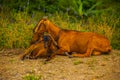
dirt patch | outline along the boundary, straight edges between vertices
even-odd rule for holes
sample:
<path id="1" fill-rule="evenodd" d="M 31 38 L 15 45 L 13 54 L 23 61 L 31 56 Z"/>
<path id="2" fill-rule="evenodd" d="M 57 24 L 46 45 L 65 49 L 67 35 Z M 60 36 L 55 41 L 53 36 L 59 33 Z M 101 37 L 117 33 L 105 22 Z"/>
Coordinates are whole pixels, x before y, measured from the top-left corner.
<path id="1" fill-rule="evenodd" d="M 114 50 L 110 53 L 112 54 L 107 55 L 93 56 L 85 58 L 69 58 L 66 56 L 59 56 L 59 55 L 55 57 L 55 58 L 50 61 L 46 63 L 44 63 L 45 59 L 38 59 L 34 60 L 26 59 L 23 61 L 19 60 L 19 54 L 23 52 L 25 50 L 21 49 L 10 49 L 4 50 L 4 49 L 0 51 L 0 80 L 23 80 L 23 76 L 24 77 L 27 75 L 32 75 L 39 76 L 42 78 L 39 80 L 116 80 L 120 79 L 120 51 L 116 50 Z"/>

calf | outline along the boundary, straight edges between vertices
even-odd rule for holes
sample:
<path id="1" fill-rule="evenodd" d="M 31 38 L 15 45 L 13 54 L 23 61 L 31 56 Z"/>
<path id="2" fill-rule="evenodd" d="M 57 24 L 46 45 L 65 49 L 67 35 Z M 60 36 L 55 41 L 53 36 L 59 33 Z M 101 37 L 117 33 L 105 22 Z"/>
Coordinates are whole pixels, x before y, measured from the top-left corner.
<path id="1" fill-rule="evenodd" d="M 49 60 L 49 56 L 52 55 L 50 54 L 54 52 L 52 51 L 54 51 L 58 48 L 54 47 L 58 44 L 55 43 L 50 35 L 44 35 L 44 37 L 39 37 L 39 41 L 38 41 L 35 43 L 31 43 L 30 47 L 24 51 L 26 52 L 22 54 L 21 54 L 20 58 L 23 60 L 28 54 L 29 56 L 29 58 L 36 59 L 34 58 L 43 57 L 47 57 L 47 60 Z"/>

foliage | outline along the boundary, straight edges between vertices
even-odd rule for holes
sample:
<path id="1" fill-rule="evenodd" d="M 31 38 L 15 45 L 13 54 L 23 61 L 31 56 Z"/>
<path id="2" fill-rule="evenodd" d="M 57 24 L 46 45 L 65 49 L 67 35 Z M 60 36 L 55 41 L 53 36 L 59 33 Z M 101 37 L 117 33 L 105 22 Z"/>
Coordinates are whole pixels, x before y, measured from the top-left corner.
<path id="1" fill-rule="evenodd" d="M 95 0 L 82 0 L 84 1 L 80 0 L 73 0 L 73 5 L 75 6 L 71 8 L 75 11 L 77 11 L 77 12 L 81 17 L 90 15 L 95 14 L 96 14 L 102 10 L 97 10 L 96 8 L 97 6 L 101 6 L 101 3 L 103 2 L 99 1 L 98 2 Z M 95 9 L 96 9 L 96 10 L 95 11 Z"/>
<path id="2" fill-rule="evenodd" d="M 72 1 L 68 0 L 1 0 L 0 2 L 2 7 L 6 7 L 11 9 L 9 10 L 13 10 L 17 12 L 20 11 L 25 11 L 27 8 L 27 10 L 29 13 L 33 13 L 35 11 L 41 11 L 45 13 L 50 13 L 61 12 L 65 13 L 63 12 L 69 12 L 71 13 L 72 11 L 72 15 L 76 15 L 81 16 L 85 15 L 86 16 L 94 14 L 99 14 L 97 13 L 106 11 L 111 8 L 110 6 L 113 5 L 113 7 L 116 3 L 119 3 L 119 1 L 115 0 L 117 1 L 113 0 L 115 1 L 109 0 L 70 0 Z M 119 10 L 117 6 L 115 9 L 117 10 L 117 9 Z M 109 6 L 110 3 L 111 5 Z M 114 5 L 113 4 L 114 1 Z M 119 4 L 118 5 L 119 7 Z"/>

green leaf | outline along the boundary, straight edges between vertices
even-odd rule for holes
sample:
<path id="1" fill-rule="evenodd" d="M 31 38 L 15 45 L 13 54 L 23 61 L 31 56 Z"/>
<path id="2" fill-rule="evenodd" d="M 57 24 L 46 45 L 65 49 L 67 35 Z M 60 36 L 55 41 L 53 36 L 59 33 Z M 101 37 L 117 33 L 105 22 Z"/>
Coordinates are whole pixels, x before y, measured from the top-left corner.
<path id="1" fill-rule="evenodd" d="M 81 17 L 83 14 L 83 3 L 80 1 L 82 0 L 80 0 L 79 5 L 79 13 Z"/>

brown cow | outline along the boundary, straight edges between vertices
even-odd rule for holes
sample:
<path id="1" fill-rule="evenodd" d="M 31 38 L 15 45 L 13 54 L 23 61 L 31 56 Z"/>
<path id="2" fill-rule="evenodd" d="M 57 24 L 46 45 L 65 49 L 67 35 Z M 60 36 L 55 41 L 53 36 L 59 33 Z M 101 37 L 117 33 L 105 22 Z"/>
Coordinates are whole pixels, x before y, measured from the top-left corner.
<path id="1" fill-rule="evenodd" d="M 57 43 L 59 48 L 59 52 L 66 52 L 64 53 L 70 52 L 74 52 L 76 53 L 72 54 L 72 56 L 79 57 L 87 57 L 93 55 L 91 54 L 96 55 L 100 55 L 102 53 L 108 53 L 112 50 L 110 44 L 109 40 L 104 36 L 93 32 L 82 32 L 71 30 L 65 30 L 61 29 L 55 25 L 47 19 L 43 18 L 45 19 L 41 19 L 34 29 L 34 31 L 35 33 L 40 32 L 38 33 L 43 32 L 48 32 L 54 39 L 54 41 L 55 39 Z M 36 42 L 37 40 L 37 38 L 32 41 L 32 42 Z M 53 56 L 57 53 L 55 53 L 51 56 Z"/>
<path id="2" fill-rule="evenodd" d="M 49 60 L 49 56 L 54 50 L 55 52 L 57 48 L 54 46 L 58 45 L 53 41 L 52 37 L 48 34 L 44 36 L 46 36 L 46 38 L 48 38 L 47 42 L 44 42 L 44 39 L 40 36 L 39 36 L 39 41 L 35 42 L 36 43 L 31 43 L 30 47 L 24 51 L 26 52 L 22 54 L 21 54 L 20 58 L 23 60 L 28 54 L 29 56 L 29 58 L 36 59 L 34 58 L 41 57 L 47 57 L 47 60 Z M 33 38 L 33 40 L 36 36 L 37 38 L 38 36 L 35 35 Z"/>

